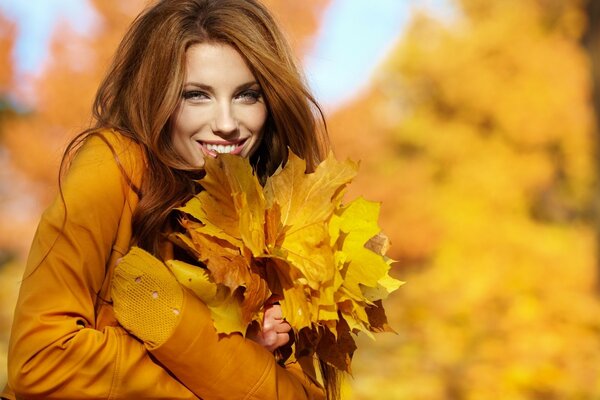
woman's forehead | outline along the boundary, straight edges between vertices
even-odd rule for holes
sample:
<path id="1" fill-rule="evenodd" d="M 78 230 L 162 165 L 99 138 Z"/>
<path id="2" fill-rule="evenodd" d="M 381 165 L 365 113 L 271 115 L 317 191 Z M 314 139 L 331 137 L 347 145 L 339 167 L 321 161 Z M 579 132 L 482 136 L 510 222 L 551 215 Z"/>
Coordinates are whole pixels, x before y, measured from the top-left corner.
<path id="1" fill-rule="evenodd" d="M 201 43 L 191 46 L 186 53 L 186 84 L 193 83 L 201 84 L 209 86 L 238 86 L 241 84 L 254 81 L 255 77 L 243 58 L 236 49 L 229 45 L 216 43 Z"/>

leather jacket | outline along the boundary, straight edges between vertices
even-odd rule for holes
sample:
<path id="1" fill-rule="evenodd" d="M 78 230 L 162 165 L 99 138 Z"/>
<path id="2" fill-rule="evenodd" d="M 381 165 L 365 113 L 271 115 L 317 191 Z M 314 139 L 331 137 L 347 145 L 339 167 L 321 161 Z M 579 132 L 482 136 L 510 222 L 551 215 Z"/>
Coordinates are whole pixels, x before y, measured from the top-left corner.
<path id="1" fill-rule="evenodd" d="M 157 348 L 150 348 L 123 329 L 115 319 L 111 306 L 110 285 L 115 262 L 130 249 L 132 215 L 138 202 L 137 190 L 141 185 L 145 164 L 143 154 L 138 144 L 114 131 L 105 130 L 88 138 L 75 157 L 61 186 L 64 204 L 60 194 L 43 214 L 32 245 L 17 303 L 9 345 L 8 362 L 8 385 L 0 396 L 9 399 L 248 399 L 300 399 L 325 398 L 321 386 L 304 374 L 297 363 L 285 368 L 277 364 L 272 354 L 257 344 L 236 334 L 220 338 L 215 334 L 206 306 L 186 290 L 180 321 L 167 341 Z"/>

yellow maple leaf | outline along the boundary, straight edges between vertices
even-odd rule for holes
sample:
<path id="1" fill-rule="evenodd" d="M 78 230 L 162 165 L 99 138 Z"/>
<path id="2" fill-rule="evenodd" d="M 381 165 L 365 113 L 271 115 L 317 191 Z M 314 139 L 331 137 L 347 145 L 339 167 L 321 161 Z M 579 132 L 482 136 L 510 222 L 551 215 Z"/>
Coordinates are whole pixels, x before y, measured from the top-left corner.
<path id="1" fill-rule="evenodd" d="M 302 273 L 303 278 L 301 283 L 309 285 L 312 288 L 317 290 L 332 280 L 335 269 L 333 253 L 329 244 L 329 239 L 326 226 L 322 223 L 318 224 L 313 223 L 299 227 L 291 227 L 286 234 L 279 248 L 286 252 L 288 261 L 297 269 Z"/>
<path id="2" fill-rule="evenodd" d="M 224 286 L 213 282 L 209 274 L 205 269 L 177 260 L 168 260 L 166 264 L 181 284 L 189 289 L 201 300 L 208 306 L 216 331 L 227 334 L 235 332 L 244 332 L 248 324 L 243 317 L 243 311 L 237 297 L 230 295 L 230 291 Z"/>
<path id="3" fill-rule="evenodd" d="M 179 282 L 184 286 L 188 288 L 207 305 L 211 304 L 217 296 L 218 289 L 218 285 L 210 279 L 208 272 L 204 269 L 179 260 L 167 260 L 166 264 L 173 273 Z"/>
<path id="4" fill-rule="evenodd" d="M 224 155 L 205 164 L 206 176 L 200 181 L 204 190 L 186 204 L 180 210 L 194 217 L 210 229 L 216 227 L 230 237 L 241 240 L 256 255 L 261 253 L 264 247 L 264 232 L 262 228 L 264 224 L 264 205 L 265 201 L 262 189 L 247 160 L 236 156 Z"/>
<path id="5" fill-rule="evenodd" d="M 281 221 L 284 226 L 293 226 L 297 227 L 325 221 L 331 214 L 336 206 L 345 187 L 355 176 L 357 172 L 357 165 L 351 161 L 339 162 L 330 154 L 326 160 L 319 164 L 314 173 L 306 174 L 306 165 L 304 161 L 290 151 L 286 166 L 273 176 L 268 178 L 264 188 L 264 194 L 268 208 L 277 201 L 281 211 Z"/>
<path id="6" fill-rule="evenodd" d="M 367 201 L 362 198 L 358 198 L 346 206 L 339 209 L 339 231 L 345 234 L 341 249 L 347 256 L 345 266 L 342 271 L 344 279 L 343 286 L 353 295 L 360 299 L 364 297 L 361 286 L 365 286 L 374 288 L 378 287 L 378 282 L 387 275 L 390 267 L 380 255 L 364 247 L 369 240 L 380 232 L 377 222 L 380 204 Z"/>
<path id="7" fill-rule="evenodd" d="M 208 306 L 211 312 L 211 316 L 213 320 L 217 332 L 228 334 L 238 332 L 245 333 L 247 329 L 249 322 L 244 320 L 243 311 L 235 296 L 225 296 L 222 302 L 215 305 L 210 305 Z"/>

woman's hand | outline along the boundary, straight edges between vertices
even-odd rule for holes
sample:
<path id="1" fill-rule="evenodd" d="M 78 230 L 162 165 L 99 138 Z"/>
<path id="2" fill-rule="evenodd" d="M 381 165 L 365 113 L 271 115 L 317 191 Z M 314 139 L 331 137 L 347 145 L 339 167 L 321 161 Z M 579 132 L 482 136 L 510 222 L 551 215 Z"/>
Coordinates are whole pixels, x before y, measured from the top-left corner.
<path id="1" fill-rule="evenodd" d="M 278 348 L 288 343 L 290 339 L 289 333 L 291 327 L 282 316 L 281 306 L 276 302 L 265 307 L 262 330 L 261 331 L 257 324 L 253 325 L 249 330 L 246 337 L 256 342 L 267 349 L 268 351 L 273 352 Z"/>

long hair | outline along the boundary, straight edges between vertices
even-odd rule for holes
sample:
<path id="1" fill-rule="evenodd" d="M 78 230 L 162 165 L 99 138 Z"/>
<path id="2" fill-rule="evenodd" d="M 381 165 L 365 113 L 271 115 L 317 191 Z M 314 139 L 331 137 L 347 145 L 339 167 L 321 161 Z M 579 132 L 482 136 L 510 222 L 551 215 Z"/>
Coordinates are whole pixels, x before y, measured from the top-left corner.
<path id="1" fill-rule="evenodd" d="M 200 43 L 226 44 L 236 49 L 245 61 L 261 87 L 268 112 L 261 142 L 250 160 L 261 180 L 273 173 L 279 165 L 286 161 L 288 149 L 306 160 L 308 171 L 313 170 L 329 151 L 325 122 L 320 107 L 307 88 L 287 41 L 268 10 L 258 0 L 161 0 L 145 9 L 132 23 L 119 46 L 106 76 L 98 89 L 93 108 L 95 125 L 77 138 L 80 142 L 91 133 L 106 128 L 111 128 L 139 143 L 148 166 L 139 189 L 140 199 L 132 220 L 133 242 L 154 254 L 158 254 L 163 233 L 168 226 L 172 209 L 188 200 L 196 189 L 194 181 L 198 171 L 184 161 L 175 151 L 171 139 L 171 118 L 181 101 L 186 72 L 186 52 L 192 45 Z M 330 367 L 324 365 L 328 397 L 337 397 L 338 381 Z"/>
<path id="2" fill-rule="evenodd" d="M 133 235 L 138 245 L 156 253 L 170 210 L 190 197 L 194 190 L 190 175 L 192 168 L 174 150 L 169 129 L 170 119 L 181 100 L 186 70 L 186 50 L 194 44 L 209 42 L 229 45 L 236 49 L 245 60 L 262 89 L 268 111 L 260 145 L 250 160 L 261 179 L 270 174 L 286 159 L 288 148 L 306 160 L 309 170 L 314 168 L 326 155 L 329 150 L 325 124 L 320 108 L 305 84 L 283 34 L 266 8 L 256 0 L 163 0 L 148 8 L 137 17 L 122 40 L 109 71 L 98 90 L 93 110 L 97 128 L 112 128 L 140 143 L 147 159 L 148 166 L 141 189 L 142 197 L 133 218 Z"/>

